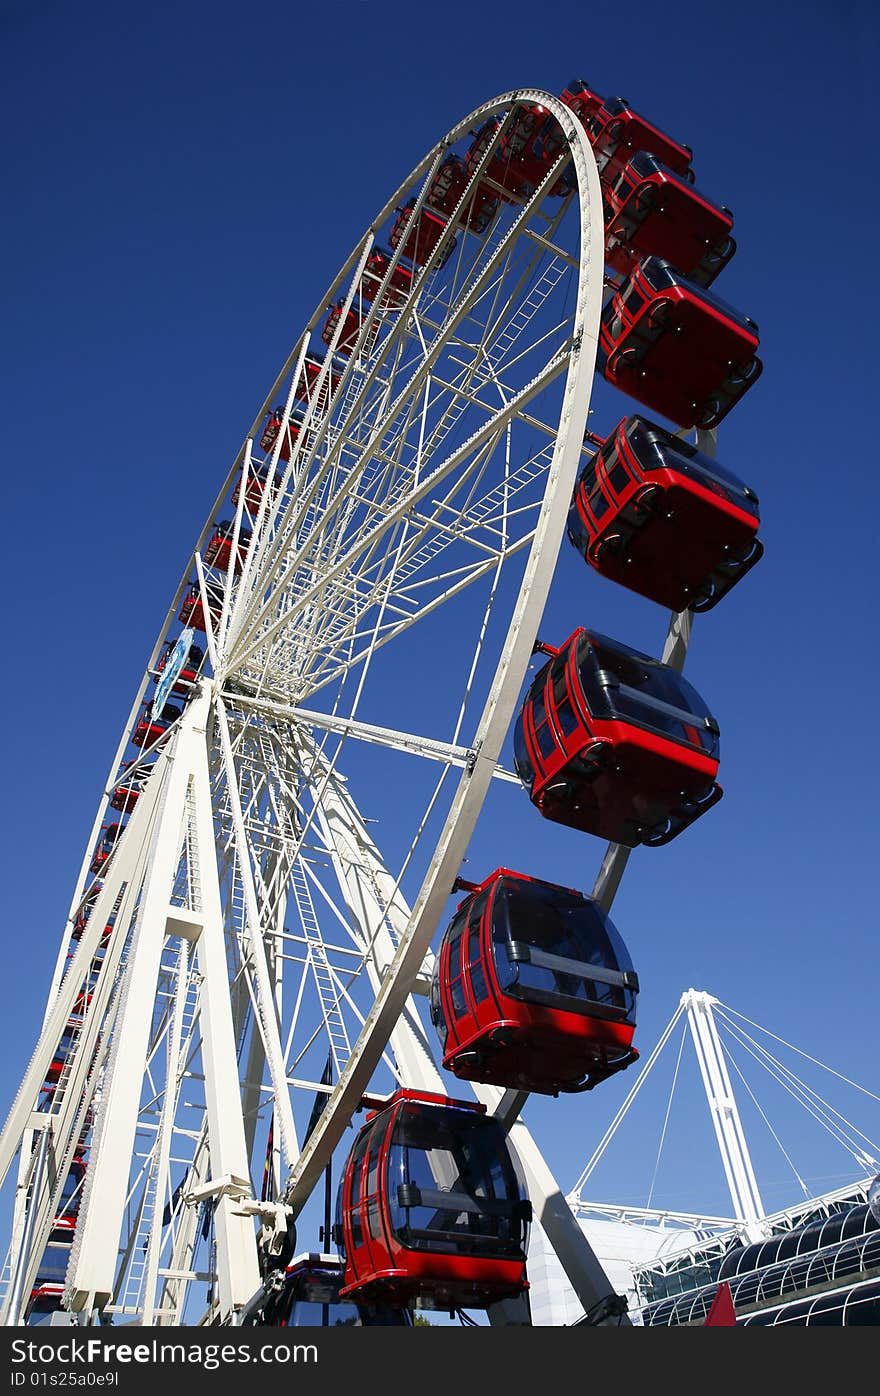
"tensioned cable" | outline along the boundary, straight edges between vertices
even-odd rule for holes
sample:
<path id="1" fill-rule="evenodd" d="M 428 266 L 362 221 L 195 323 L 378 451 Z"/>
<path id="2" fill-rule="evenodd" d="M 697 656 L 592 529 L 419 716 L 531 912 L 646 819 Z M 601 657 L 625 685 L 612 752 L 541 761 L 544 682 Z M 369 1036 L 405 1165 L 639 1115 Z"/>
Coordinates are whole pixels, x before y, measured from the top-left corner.
<path id="1" fill-rule="evenodd" d="M 683 1053 L 687 1030 L 687 1022 L 683 1026 L 680 1045 L 668 1098 L 666 1111 L 646 1205 L 649 1210 L 652 1204 L 655 1185 L 666 1134 L 674 1094 Z"/>
<path id="2" fill-rule="evenodd" d="M 763 1068 L 796 1100 L 805 1108 L 828 1133 L 859 1161 L 865 1154 L 852 1139 L 847 1137 L 823 1110 L 817 1110 L 812 1102 L 805 1097 L 806 1093 L 816 1095 L 786 1068 L 746 1035 L 737 1039 Z M 819 1097 L 818 1102 L 833 1114 L 875 1149 L 877 1145 Z M 728 1031 L 735 1036 L 736 1032 L 734 1025 L 728 1024 Z M 761 1060 L 760 1052 L 767 1060 Z M 798 1089 L 793 1089 L 792 1082 Z"/>
<path id="3" fill-rule="evenodd" d="M 728 1054 L 728 1060 L 733 1067 L 746 1091 L 767 1127 L 770 1133 L 790 1167 L 805 1197 L 809 1199 L 810 1193 L 808 1188 L 765 1113 L 748 1083 L 741 1069 L 732 1054 Z"/>
<path id="4" fill-rule="evenodd" d="M 683 999 L 678 1005 L 655 1047 L 614 1118 L 603 1136 L 574 1187 L 572 1195 L 578 1202 L 580 1192 L 605 1151 L 610 1141 L 656 1062 L 685 1007 Z"/>
<path id="5" fill-rule="evenodd" d="M 741 1028 L 729 1020 L 722 1014 L 722 1019 L 728 1031 L 733 1035 L 740 1034 L 742 1039 L 748 1040 L 762 1056 L 773 1062 L 775 1066 L 807 1096 L 813 1098 L 827 1115 L 833 1115 L 874 1149 L 879 1147 L 839 1111 L 823 1098 L 811 1087 L 797 1077 L 795 1073 Z M 805 1108 L 810 1108 L 809 1104 L 805 1102 Z"/>
<path id="6" fill-rule="evenodd" d="M 851 1086 L 879 1102 L 880 1096 L 828 1066 L 824 1063 L 790 1043 L 726 1005 L 716 1000 L 715 1006 L 724 1010 L 761 1031 L 782 1044 Z"/>
<path id="7" fill-rule="evenodd" d="M 738 1037 L 732 1025 L 727 1024 L 727 1030 L 771 1076 L 831 1134 L 850 1151 L 856 1147 L 843 1133 L 831 1118 L 831 1114 L 836 1114 L 847 1125 L 851 1123 L 830 1108 L 824 1109 L 827 1103 L 818 1096 L 819 1108 L 809 1099 L 810 1094 L 815 1095 L 791 1072 L 769 1053 L 765 1051 L 747 1035 Z"/>

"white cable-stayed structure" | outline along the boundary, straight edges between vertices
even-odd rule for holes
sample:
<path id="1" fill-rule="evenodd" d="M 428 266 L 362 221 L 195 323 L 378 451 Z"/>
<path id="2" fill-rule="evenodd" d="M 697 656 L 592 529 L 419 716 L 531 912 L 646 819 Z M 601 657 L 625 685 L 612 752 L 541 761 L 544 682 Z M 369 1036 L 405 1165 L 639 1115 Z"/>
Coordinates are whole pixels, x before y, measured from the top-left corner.
<path id="1" fill-rule="evenodd" d="M 880 1172 L 880 1144 L 796 1071 L 790 1061 L 798 1056 L 814 1075 L 827 1074 L 832 1092 L 846 1086 L 872 1110 L 880 1101 L 879 1095 L 702 990 L 687 989 L 567 1197 L 569 1203 L 620 1291 L 627 1292 L 635 1321 L 703 1323 L 719 1279 L 734 1271 L 738 1256 L 767 1249 L 757 1271 L 745 1269 L 738 1300 L 745 1319 L 756 1314 L 764 1321 L 759 1274 L 768 1269 L 766 1308 L 771 1317 L 797 1307 L 797 1316 L 776 1321 L 806 1322 L 798 1310 L 806 1280 L 798 1274 L 779 1291 L 789 1299 L 772 1308 L 776 1237 L 818 1231 L 816 1248 L 821 1261 L 821 1222 L 828 1218 L 832 1258 L 841 1219 L 852 1211 L 854 1228 L 873 1234 L 868 1202 L 871 1185 Z M 654 1183 L 668 1136 L 674 1100 L 681 1104 L 684 1091 L 690 1117 L 698 1109 L 693 1087 L 682 1087 L 680 1067 L 688 1048 L 696 1062 L 722 1178 L 732 1201 L 729 1215 L 711 1215 L 659 1206 L 653 1202 Z M 658 1062 L 675 1054 L 666 1108 L 644 1206 L 591 1201 L 591 1184 L 603 1159 L 621 1144 L 626 1120 L 657 1079 Z M 851 1182 L 824 1192 L 809 1186 L 804 1160 L 785 1139 L 767 1102 L 767 1086 L 802 1111 L 848 1161 Z M 767 1209 L 762 1199 L 739 1101 L 750 1106 L 752 1139 L 759 1128 L 773 1141 L 767 1151 L 782 1160 L 800 1200 L 780 1209 Z M 545 1322 L 577 1322 L 578 1305 L 552 1263 L 548 1263 L 547 1285 L 558 1294 L 556 1306 L 548 1305 Z M 807 1243 L 803 1269 L 818 1291 L 836 1298 L 849 1272 L 844 1263 L 839 1280 L 830 1259 L 826 1278 Z M 805 1129 L 798 1129 L 799 1151 L 809 1146 Z M 659 1318 L 651 1318 L 651 1298 L 661 1305 Z M 858 1277 L 864 1256 L 848 1263 Z M 700 1167 L 705 1171 L 713 1165 L 701 1156 Z"/>

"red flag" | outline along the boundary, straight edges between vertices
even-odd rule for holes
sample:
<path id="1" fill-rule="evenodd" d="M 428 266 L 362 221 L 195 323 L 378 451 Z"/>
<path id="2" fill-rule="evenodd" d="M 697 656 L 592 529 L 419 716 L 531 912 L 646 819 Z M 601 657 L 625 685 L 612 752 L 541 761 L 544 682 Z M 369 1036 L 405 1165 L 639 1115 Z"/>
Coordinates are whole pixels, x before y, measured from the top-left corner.
<path id="1" fill-rule="evenodd" d="M 270 1180 L 272 1165 L 272 1158 L 274 1143 L 274 1111 L 270 1122 L 261 1191 L 261 1201 L 269 1200 Z"/>
<path id="2" fill-rule="evenodd" d="M 705 1326 L 736 1326 L 736 1315 L 729 1284 L 723 1281 L 718 1288 L 705 1321 Z"/>

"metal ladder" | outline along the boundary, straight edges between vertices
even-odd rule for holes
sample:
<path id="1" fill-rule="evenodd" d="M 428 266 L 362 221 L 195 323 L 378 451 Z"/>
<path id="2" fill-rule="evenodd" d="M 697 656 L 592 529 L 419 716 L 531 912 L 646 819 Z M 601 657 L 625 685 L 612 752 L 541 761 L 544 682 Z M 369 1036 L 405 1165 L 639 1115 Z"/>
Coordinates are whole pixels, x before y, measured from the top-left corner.
<path id="1" fill-rule="evenodd" d="M 291 885 L 303 933 L 307 943 L 307 953 L 321 1005 L 337 1080 L 341 1070 L 351 1053 L 351 1043 L 341 1009 L 339 992 L 335 987 L 307 877 L 301 857 L 295 861 L 291 875 Z"/>

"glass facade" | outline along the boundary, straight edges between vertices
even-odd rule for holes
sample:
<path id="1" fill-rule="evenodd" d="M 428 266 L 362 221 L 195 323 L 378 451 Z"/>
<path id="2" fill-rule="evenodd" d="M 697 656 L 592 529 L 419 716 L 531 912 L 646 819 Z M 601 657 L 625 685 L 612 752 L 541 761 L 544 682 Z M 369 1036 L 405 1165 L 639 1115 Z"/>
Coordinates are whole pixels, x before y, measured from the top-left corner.
<path id="1" fill-rule="evenodd" d="M 781 1231 L 763 1240 L 669 1273 L 644 1276 L 652 1299 L 642 1312 L 645 1326 L 674 1326 L 704 1323 L 719 1282 L 727 1281 L 740 1323 L 766 1326 L 779 1323 L 844 1325 L 880 1323 L 880 1281 L 873 1278 L 880 1267 L 880 1224 L 865 1203 L 846 1207 L 791 1230 Z"/>

